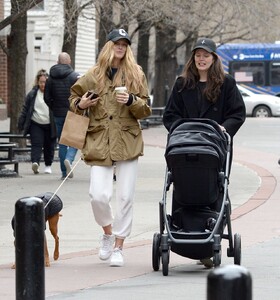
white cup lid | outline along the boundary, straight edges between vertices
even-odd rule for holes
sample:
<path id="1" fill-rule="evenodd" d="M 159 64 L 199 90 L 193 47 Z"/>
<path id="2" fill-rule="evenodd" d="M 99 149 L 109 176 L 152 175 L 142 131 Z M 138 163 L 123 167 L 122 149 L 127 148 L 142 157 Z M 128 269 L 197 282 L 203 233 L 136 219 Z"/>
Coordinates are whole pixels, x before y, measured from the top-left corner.
<path id="1" fill-rule="evenodd" d="M 115 91 L 121 91 L 122 92 L 127 90 L 125 86 L 121 86 L 123 87 L 117 87 L 116 86 Z"/>

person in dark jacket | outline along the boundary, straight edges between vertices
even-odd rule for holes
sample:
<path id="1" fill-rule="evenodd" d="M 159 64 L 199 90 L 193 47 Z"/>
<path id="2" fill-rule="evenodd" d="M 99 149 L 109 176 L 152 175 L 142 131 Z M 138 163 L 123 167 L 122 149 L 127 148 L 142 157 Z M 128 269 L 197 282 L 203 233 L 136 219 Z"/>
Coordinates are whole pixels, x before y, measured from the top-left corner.
<path id="1" fill-rule="evenodd" d="M 42 151 L 43 150 L 45 166 L 44 172 L 48 174 L 52 173 L 51 166 L 53 161 L 56 142 L 56 129 L 51 111 L 45 103 L 43 97 L 46 82 L 48 75 L 45 69 L 38 70 L 35 80 L 35 84 L 31 91 L 27 95 L 18 122 L 18 129 L 23 132 L 24 135 L 30 134 L 31 146 L 31 153 L 32 169 L 34 174 L 38 174 Z"/>
<path id="2" fill-rule="evenodd" d="M 226 130 L 231 137 L 233 137 L 245 121 L 246 115 L 245 105 L 242 97 L 236 85 L 235 79 L 229 75 L 224 73 L 221 61 L 216 52 L 216 46 L 215 42 L 207 38 L 202 38 L 197 41 L 189 60 L 184 67 L 183 74 L 177 78 L 165 109 L 163 116 L 163 122 L 168 131 L 174 122 L 181 118 L 206 118 L 214 120 L 219 124 L 222 130 Z"/>
<path id="3" fill-rule="evenodd" d="M 245 105 L 242 97 L 237 87 L 235 79 L 229 75 L 225 74 L 220 59 L 216 53 L 216 45 L 214 41 L 208 38 L 200 38 L 197 41 L 190 57 L 184 68 L 182 75 L 177 78 L 167 104 L 163 116 L 163 122 L 168 131 L 169 131 L 175 121 L 182 118 L 205 118 L 214 120 L 218 123 L 222 130 L 227 132 L 232 139 L 244 122 L 246 117 Z M 214 262 L 209 258 L 205 258 L 200 261 L 207 267 L 212 267 Z M 232 160 L 232 152 L 231 150 L 230 164 Z M 176 200 L 176 194 L 174 191 L 173 196 Z"/>
<path id="4" fill-rule="evenodd" d="M 71 59 L 68 53 L 64 52 L 59 54 L 57 64 L 51 67 L 49 77 L 47 81 L 45 90 L 44 95 L 44 99 L 46 103 L 53 112 L 56 125 L 57 129 L 57 134 L 59 140 L 61 135 L 61 134 L 67 113 L 69 109 L 69 103 L 70 89 L 72 85 L 76 82 L 80 75 L 74 71 L 70 64 L 71 64 Z M 73 176 L 73 172 L 71 172 L 71 166 L 75 158 L 77 151 L 77 149 L 71 147 L 67 147 L 66 145 L 59 144 L 59 150 L 60 166 L 63 180 L 68 173 L 70 178 L 74 177 Z"/>

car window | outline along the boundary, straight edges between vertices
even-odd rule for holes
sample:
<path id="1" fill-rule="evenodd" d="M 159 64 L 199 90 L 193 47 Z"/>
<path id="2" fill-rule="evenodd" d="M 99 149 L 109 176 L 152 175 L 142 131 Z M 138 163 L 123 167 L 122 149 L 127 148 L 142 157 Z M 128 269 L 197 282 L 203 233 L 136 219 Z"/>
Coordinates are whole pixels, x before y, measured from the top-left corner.
<path id="1" fill-rule="evenodd" d="M 241 90 L 239 90 L 242 96 L 248 97 L 249 95 L 245 92 Z"/>

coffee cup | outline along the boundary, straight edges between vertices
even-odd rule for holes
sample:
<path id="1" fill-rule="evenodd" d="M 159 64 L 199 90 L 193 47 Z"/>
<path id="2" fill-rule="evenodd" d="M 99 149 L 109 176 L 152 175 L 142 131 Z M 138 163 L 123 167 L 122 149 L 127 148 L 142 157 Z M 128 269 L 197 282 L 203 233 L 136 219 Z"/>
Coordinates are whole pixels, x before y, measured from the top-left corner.
<path id="1" fill-rule="evenodd" d="M 116 93 L 122 93 L 127 92 L 127 90 L 125 86 L 120 86 L 122 87 L 116 87 L 115 90 Z"/>

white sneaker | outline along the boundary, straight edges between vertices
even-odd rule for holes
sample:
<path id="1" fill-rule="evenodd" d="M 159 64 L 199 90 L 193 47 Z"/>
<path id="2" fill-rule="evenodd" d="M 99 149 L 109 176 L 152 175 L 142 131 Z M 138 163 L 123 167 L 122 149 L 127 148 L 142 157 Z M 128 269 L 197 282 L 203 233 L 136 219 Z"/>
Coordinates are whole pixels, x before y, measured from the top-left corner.
<path id="1" fill-rule="evenodd" d="M 32 162 L 32 169 L 34 173 L 34 174 L 38 174 L 39 172 L 39 167 L 38 163 L 34 162 L 33 164 Z"/>
<path id="2" fill-rule="evenodd" d="M 47 174 L 51 174 L 52 172 L 51 166 L 45 166 L 44 173 Z"/>
<path id="3" fill-rule="evenodd" d="M 66 168 L 67 176 L 69 173 L 71 174 L 67 177 L 72 178 L 73 178 L 73 172 L 71 172 L 72 168 L 71 167 L 70 161 L 66 159 L 64 160 L 64 164 Z"/>
<path id="4" fill-rule="evenodd" d="M 124 261 L 123 256 L 122 249 L 118 248 L 115 248 L 113 251 L 112 256 L 111 254 L 110 266 L 115 267 L 122 267 L 124 265 Z"/>
<path id="5" fill-rule="evenodd" d="M 103 235 L 100 241 L 99 257 L 101 260 L 105 260 L 109 259 L 112 253 L 113 249 L 113 245 L 115 241 L 115 236 L 113 235 L 109 235 L 103 234 Z"/>

